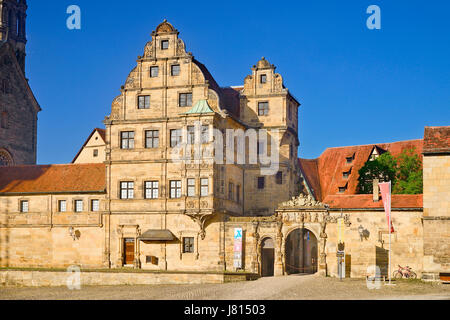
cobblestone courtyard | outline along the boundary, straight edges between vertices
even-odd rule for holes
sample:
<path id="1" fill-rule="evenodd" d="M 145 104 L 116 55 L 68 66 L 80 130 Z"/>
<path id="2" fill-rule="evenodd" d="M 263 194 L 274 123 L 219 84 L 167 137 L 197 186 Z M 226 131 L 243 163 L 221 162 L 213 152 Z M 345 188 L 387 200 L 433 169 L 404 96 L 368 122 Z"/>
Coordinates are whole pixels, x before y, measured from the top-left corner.
<path id="1" fill-rule="evenodd" d="M 418 281 L 397 281 L 396 285 L 390 287 L 382 285 L 380 289 L 368 290 L 365 280 L 357 279 L 346 279 L 342 281 L 334 278 L 325 278 L 313 275 L 293 275 L 285 277 L 262 278 L 256 281 L 220 284 L 186 285 L 119 286 L 110 287 L 104 286 L 86 286 L 74 291 L 70 290 L 65 287 L 49 288 L 0 288 L 0 299 L 21 299 L 29 300 L 36 299 L 77 300 L 81 299 L 96 300 L 110 299 L 115 300 L 152 300 L 156 299 L 171 300 L 220 300 L 224 299 L 235 300 L 276 300 L 333 299 L 443 299 L 450 300 L 450 285 L 425 283 Z"/>

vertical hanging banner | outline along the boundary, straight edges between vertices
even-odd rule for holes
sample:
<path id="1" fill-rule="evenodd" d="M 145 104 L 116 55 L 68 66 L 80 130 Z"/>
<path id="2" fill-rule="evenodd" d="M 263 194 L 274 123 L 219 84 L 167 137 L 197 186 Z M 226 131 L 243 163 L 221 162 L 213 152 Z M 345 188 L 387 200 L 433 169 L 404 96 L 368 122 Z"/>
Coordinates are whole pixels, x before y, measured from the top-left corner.
<path id="1" fill-rule="evenodd" d="M 235 228 L 234 231 L 234 268 L 237 269 L 241 269 L 242 267 L 242 244 L 243 232 L 242 228 Z"/>
<path id="2" fill-rule="evenodd" d="M 383 204 L 385 210 L 388 227 L 388 231 L 390 228 L 390 233 L 394 233 L 394 230 L 391 217 L 391 181 L 383 183 L 379 183 L 380 190 L 382 198 Z"/>
<path id="3" fill-rule="evenodd" d="M 345 243 L 345 239 L 344 237 L 345 233 L 344 226 L 344 219 L 342 218 L 338 218 L 337 221 L 338 239 L 338 243 Z"/>

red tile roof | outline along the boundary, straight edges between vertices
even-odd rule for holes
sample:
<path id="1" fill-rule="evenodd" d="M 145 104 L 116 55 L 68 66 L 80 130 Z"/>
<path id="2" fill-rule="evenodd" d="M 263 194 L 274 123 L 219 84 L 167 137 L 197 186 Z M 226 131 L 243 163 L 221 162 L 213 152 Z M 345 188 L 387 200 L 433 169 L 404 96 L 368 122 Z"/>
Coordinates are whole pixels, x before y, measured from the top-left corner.
<path id="1" fill-rule="evenodd" d="M 356 209 L 379 208 L 383 208 L 383 203 L 381 199 L 377 202 L 373 201 L 373 194 L 359 194 L 357 195 L 329 195 L 322 201 L 327 204 L 333 209 Z M 393 194 L 391 200 L 391 206 L 394 210 L 394 208 L 423 208 L 423 195 L 413 195 Z"/>
<path id="2" fill-rule="evenodd" d="M 326 149 L 318 159 L 311 160 L 305 159 L 299 159 L 300 166 L 309 185 L 314 191 L 316 198 L 322 201 L 329 195 L 335 195 L 339 193 L 339 188 L 347 186 L 344 195 L 351 195 L 356 194 L 358 181 L 358 171 L 368 160 L 374 148 L 380 151 L 388 151 L 394 156 L 400 155 L 403 150 L 415 148 L 415 153 L 422 157 L 422 152 L 423 140 L 419 140 L 401 141 L 400 142 L 376 144 L 357 146 L 339 147 Z M 343 172 L 350 172 L 348 179 L 343 177 Z M 352 163 L 347 163 L 346 158 L 353 158 Z"/>
<path id="3" fill-rule="evenodd" d="M 0 167 L 0 194 L 4 193 L 8 194 L 23 193 L 71 193 L 94 192 L 105 192 L 106 188 L 105 169 L 105 164 L 70 164 L 66 165 L 40 165 L 24 166 Z"/>
<path id="4" fill-rule="evenodd" d="M 450 126 L 446 126 L 444 127 L 425 127 L 424 138 L 424 146 L 423 150 L 424 154 L 431 153 L 450 153 Z"/>

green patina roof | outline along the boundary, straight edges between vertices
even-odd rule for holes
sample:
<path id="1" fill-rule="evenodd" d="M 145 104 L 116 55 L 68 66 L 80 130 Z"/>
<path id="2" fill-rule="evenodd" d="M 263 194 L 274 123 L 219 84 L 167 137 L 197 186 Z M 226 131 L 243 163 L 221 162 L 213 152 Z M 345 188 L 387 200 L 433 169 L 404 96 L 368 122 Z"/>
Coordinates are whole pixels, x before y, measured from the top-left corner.
<path id="1" fill-rule="evenodd" d="M 184 114 L 197 114 L 214 113 L 214 112 L 209 105 L 207 101 L 208 100 L 200 100 L 192 107 L 193 108 Z"/>

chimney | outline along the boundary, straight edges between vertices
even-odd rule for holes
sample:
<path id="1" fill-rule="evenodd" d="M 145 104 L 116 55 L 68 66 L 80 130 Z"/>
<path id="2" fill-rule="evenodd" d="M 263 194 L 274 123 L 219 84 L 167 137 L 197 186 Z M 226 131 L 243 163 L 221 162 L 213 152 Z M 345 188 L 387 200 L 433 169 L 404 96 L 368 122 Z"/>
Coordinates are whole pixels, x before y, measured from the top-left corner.
<path id="1" fill-rule="evenodd" d="M 380 198 L 379 195 L 379 179 L 374 179 L 373 182 L 373 202 L 378 202 Z"/>

